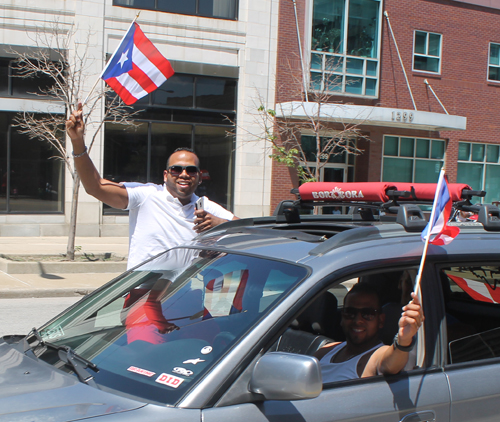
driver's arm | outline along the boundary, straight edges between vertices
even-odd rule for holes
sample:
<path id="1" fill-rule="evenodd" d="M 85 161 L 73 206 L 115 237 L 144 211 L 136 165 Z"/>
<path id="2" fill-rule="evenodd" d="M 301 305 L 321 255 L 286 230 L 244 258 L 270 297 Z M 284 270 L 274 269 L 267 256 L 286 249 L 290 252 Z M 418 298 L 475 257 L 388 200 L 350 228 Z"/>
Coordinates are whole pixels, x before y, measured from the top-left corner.
<path id="1" fill-rule="evenodd" d="M 382 346 L 373 353 L 362 373 L 361 377 L 367 377 L 382 374 L 386 375 L 399 373 L 405 366 L 408 361 L 409 352 L 403 351 L 392 345 L 390 346 Z M 399 321 L 398 340 L 398 344 L 404 347 L 410 346 L 415 335 L 425 319 L 420 302 L 416 294 L 413 292 L 411 301 L 403 308 L 403 312 Z"/>

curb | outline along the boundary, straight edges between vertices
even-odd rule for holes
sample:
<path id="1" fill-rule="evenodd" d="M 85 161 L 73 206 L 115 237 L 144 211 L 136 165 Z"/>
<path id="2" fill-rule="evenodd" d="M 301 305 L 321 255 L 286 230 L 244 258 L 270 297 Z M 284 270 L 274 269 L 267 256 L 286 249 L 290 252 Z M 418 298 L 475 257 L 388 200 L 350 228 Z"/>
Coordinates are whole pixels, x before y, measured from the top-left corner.
<path id="1" fill-rule="evenodd" d="M 121 273 L 126 271 L 127 264 L 127 260 L 110 262 L 29 262 L 18 262 L 0 258 L 0 270 L 8 274 L 55 274 L 92 273 Z"/>
<path id="2" fill-rule="evenodd" d="M 53 289 L 30 289 L 8 290 L 0 290 L 0 298 L 4 299 L 21 298 L 42 298 L 65 297 L 82 297 L 90 293 L 96 289 L 84 288 L 55 288 Z"/>

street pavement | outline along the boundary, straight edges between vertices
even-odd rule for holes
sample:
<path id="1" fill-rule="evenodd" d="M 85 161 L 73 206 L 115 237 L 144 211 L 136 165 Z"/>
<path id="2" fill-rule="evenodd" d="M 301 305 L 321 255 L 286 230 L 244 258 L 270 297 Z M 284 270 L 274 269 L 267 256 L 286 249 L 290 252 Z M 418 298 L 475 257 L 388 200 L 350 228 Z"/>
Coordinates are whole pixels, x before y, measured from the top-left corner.
<path id="1" fill-rule="evenodd" d="M 82 298 L 75 296 L 68 296 L 66 297 L 25 298 L 0 299 L 0 338 L 6 335 L 25 335 L 34 327 L 38 328 L 45 324 Z"/>
<path id="2" fill-rule="evenodd" d="M 64 272 L 66 267 L 62 265 L 58 267 L 53 265 L 51 272 L 43 271 L 43 265 L 39 265 L 39 269 L 30 273 L 8 273 L 0 270 L 0 299 L 15 298 L 77 296 L 82 296 L 96 289 L 120 274 L 122 270 L 116 272 L 116 264 L 110 272 L 106 272 L 106 265 L 102 268 L 97 269 L 89 264 L 90 272 L 80 268 L 79 272 Z M 65 254 L 67 246 L 67 237 L 0 237 L 0 255 L 52 255 Z M 111 253 L 119 256 L 128 257 L 128 237 L 77 237 L 74 244 L 81 247 L 81 251 L 87 254 L 98 254 Z"/>

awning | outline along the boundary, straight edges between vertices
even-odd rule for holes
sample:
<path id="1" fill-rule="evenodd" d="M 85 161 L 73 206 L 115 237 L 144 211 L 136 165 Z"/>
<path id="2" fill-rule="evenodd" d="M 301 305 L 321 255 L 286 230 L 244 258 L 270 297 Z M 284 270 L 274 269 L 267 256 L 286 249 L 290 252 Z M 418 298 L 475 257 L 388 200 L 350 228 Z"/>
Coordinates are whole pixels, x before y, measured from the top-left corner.
<path id="1" fill-rule="evenodd" d="M 318 115 L 318 106 L 319 108 L 319 116 L 323 121 L 328 122 L 348 124 L 353 124 L 365 126 L 379 126 L 432 131 L 465 130 L 467 117 L 446 114 L 405 109 L 389 108 L 331 103 L 327 104 L 319 104 L 315 102 L 286 102 L 277 104 L 276 109 L 276 117 L 298 120 L 308 119 L 308 117 Z"/>

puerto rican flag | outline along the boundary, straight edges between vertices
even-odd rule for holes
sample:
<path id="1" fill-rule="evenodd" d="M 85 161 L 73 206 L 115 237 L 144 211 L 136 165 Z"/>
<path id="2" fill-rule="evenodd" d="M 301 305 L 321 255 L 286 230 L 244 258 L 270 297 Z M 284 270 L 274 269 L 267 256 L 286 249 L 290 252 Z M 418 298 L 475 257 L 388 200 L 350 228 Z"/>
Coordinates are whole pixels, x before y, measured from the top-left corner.
<path id="1" fill-rule="evenodd" d="M 472 298 L 478 301 L 486 302 L 491 303 L 500 303 L 500 289 L 493 288 L 486 283 L 481 282 L 473 280 L 471 280 L 448 274 L 448 278 L 449 277 Z"/>
<path id="2" fill-rule="evenodd" d="M 459 234 L 460 230 L 457 226 L 448 226 L 447 224 L 450 218 L 452 207 L 452 201 L 448 187 L 447 180 L 443 170 L 441 172 L 437 186 L 437 190 L 431 214 L 432 221 L 429 222 L 421 234 L 422 241 L 426 242 L 426 237 L 430 234 L 429 243 L 436 245 L 447 245 Z"/>
<path id="3" fill-rule="evenodd" d="M 174 74 L 174 72 L 169 62 L 145 35 L 136 22 L 134 21 L 127 32 L 102 73 L 101 77 L 120 97 L 126 105 L 131 105 L 141 98 L 150 93 L 160 86 L 169 78 Z"/>

